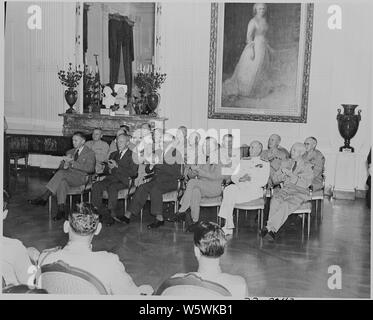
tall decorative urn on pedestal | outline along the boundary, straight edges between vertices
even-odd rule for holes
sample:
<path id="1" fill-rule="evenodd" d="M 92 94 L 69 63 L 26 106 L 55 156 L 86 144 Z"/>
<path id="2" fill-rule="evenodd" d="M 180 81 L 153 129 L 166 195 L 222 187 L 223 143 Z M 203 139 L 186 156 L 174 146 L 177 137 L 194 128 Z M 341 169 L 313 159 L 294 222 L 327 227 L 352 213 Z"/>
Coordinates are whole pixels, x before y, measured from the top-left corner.
<path id="1" fill-rule="evenodd" d="M 354 148 L 350 146 L 350 140 L 354 137 L 357 132 L 361 118 L 361 110 L 358 111 L 358 114 L 355 114 L 355 110 L 358 105 L 348 104 L 342 104 L 345 113 L 341 114 L 341 109 L 338 109 L 337 122 L 338 120 L 338 128 L 341 135 L 344 139 L 344 145 L 339 148 L 340 153 L 342 151 L 354 152 Z"/>

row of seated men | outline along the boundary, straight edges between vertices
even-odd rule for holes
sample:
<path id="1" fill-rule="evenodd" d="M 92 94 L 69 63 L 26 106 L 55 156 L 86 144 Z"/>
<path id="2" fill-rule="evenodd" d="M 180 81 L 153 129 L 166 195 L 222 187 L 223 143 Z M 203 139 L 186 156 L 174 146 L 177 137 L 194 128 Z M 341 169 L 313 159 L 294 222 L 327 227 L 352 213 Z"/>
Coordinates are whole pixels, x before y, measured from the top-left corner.
<path id="1" fill-rule="evenodd" d="M 37 249 L 32 247 L 26 248 L 21 241 L 3 236 L 1 240 L 2 247 L 1 264 L 3 287 L 3 293 L 49 293 L 40 289 L 32 289 L 36 285 L 40 285 L 39 279 L 33 276 L 32 270 L 34 265 L 40 268 L 61 261 L 71 267 L 78 268 L 95 277 L 104 287 L 107 294 L 114 295 L 142 295 L 161 294 L 169 287 L 184 284 L 191 284 L 190 278 L 193 277 L 192 285 L 202 287 L 207 287 L 221 294 L 221 290 L 236 298 L 243 298 L 249 295 L 245 279 L 240 276 L 224 273 L 220 267 L 220 258 L 224 253 L 227 241 L 221 227 L 214 223 L 208 222 L 201 222 L 194 232 L 194 253 L 199 265 L 197 272 L 191 272 L 186 274 L 178 273 L 165 280 L 156 291 L 149 285 L 136 285 L 116 254 L 105 251 L 95 251 L 92 247 L 93 237 L 99 234 L 102 228 L 97 210 L 90 204 L 81 203 L 77 206 L 76 210 L 70 213 L 68 219 L 63 226 L 64 233 L 68 233 L 69 239 L 66 246 L 47 249 L 40 253 Z M 67 289 L 63 283 L 60 288 L 54 287 L 58 284 L 50 284 L 46 286 L 51 293 L 60 293 Z M 7 217 L 9 197 L 4 192 L 3 220 Z M 186 292 L 173 291 L 175 295 L 182 295 Z M 74 286 L 69 282 L 70 288 Z"/>
<path id="2" fill-rule="evenodd" d="M 169 220 L 185 219 L 189 222 L 188 231 L 192 231 L 199 220 L 201 198 L 212 198 L 222 196 L 222 181 L 230 183 L 224 190 L 219 216 L 225 219 L 224 232 L 231 235 L 234 226 L 232 217 L 234 204 L 243 203 L 260 198 L 263 193 L 262 188 L 265 184 L 271 187 L 281 185 L 281 188 L 276 188 L 271 201 L 268 223 L 261 233 L 264 237 L 269 234 L 270 238 L 275 238 L 277 233 L 289 215 L 309 199 L 309 187 L 312 186 L 315 191 L 322 188 L 322 176 L 325 160 L 324 156 L 316 149 L 317 141 L 314 137 L 307 138 L 304 143 L 295 143 L 289 152 L 280 146 L 281 138 L 275 134 L 271 135 L 268 141 L 268 150 L 263 150 L 262 142 L 254 141 L 249 145 L 250 157 L 240 157 L 240 152 L 233 149 L 233 136 L 228 134 L 223 137 L 221 147 L 215 138 L 208 136 L 202 144 L 198 132 L 192 132 L 187 138 L 186 127 L 180 127 L 175 137 L 168 133 L 154 132 L 149 155 L 143 143 L 142 156 L 139 147 L 131 145 L 131 137 L 126 133 L 120 133 L 116 139 L 117 151 L 112 152 L 105 168 L 106 176 L 104 180 L 94 183 L 92 189 L 92 203 L 104 217 L 108 217 L 107 226 L 116 222 L 129 223 L 132 215 L 138 215 L 149 197 L 151 202 L 151 213 L 156 219 L 147 228 L 157 228 L 164 225 L 162 195 L 177 189 L 178 179 L 182 176 L 186 182 L 186 187 L 180 202 L 181 206 L 175 216 Z M 95 162 L 95 154 L 86 144 L 84 136 L 77 132 L 73 137 L 74 149 L 68 152 L 62 167 L 47 184 L 45 193 L 40 197 L 31 201 L 32 204 L 44 205 L 51 194 L 56 194 L 59 209 L 55 219 L 60 219 L 66 216 L 64 205 L 69 186 L 83 185 L 86 174 L 94 170 Z M 140 165 L 144 167 L 145 175 L 139 183 L 128 208 L 123 216 L 117 216 L 115 211 L 117 206 L 118 191 L 129 187 L 129 178 L 139 175 Z M 108 208 L 104 207 L 102 201 L 103 190 L 108 192 Z M 150 181 L 146 180 L 146 174 L 152 174 Z M 159 163 L 160 157 L 164 162 Z M 149 136 L 145 135 L 143 141 Z"/>

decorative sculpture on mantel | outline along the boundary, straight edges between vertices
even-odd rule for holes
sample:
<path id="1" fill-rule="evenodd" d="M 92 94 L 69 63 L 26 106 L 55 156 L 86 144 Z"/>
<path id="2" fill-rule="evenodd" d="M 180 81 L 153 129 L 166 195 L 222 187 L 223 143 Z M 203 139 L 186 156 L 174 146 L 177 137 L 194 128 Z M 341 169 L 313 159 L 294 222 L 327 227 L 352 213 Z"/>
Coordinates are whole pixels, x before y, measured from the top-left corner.
<path id="1" fill-rule="evenodd" d="M 347 104 L 342 104 L 345 113 L 341 114 L 341 109 L 338 109 L 337 122 L 338 120 L 338 128 L 341 135 L 344 139 L 344 146 L 339 147 L 339 151 L 354 152 L 354 148 L 350 146 L 350 140 L 354 137 L 357 132 L 361 118 L 361 110 L 358 111 L 358 114 L 355 114 L 355 108 L 359 105 Z"/>

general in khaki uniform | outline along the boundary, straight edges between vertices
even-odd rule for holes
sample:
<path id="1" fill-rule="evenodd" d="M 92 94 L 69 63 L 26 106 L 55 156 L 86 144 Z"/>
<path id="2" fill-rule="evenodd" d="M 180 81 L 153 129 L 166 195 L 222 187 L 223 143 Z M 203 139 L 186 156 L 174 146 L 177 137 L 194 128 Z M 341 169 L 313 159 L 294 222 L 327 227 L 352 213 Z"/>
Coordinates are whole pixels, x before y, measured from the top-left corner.
<path id="1" fill-rule="evenodd" d="M 309 187 L 312 183 L 313 179 L 313 174 L 312 165 L 301 158 L 297 161 L 290 159 L 286 160 L 281 163 L 280 167 L 273 175 L 273 183 L 276 184 L 283 182 L 283 187 L 275 190 L 270 205 L 269 218 L 267 222 L 267 231 L 277 232 L 287 219 L 287 217 L 300 207 L 305 201 L 309 200 Z M 284 173 L 282 169 L 287 169 L 291 171 L 288 174 Z"/>
<path id="2" fill-rule="evenodd" d="M 325 163 L 325 158 L 319 150 L 315 149 L 313 150 L 305 153 L 303 157 L 304 160 L 312 164 L 313 168 L 314 179 L 312 180 L 313 191 L 321 190 L 323 186 L 323 174 Z"/>
<path id="3" fill-rule="evenodd" d="M 225 188 L 223 196 L 223 200 L 218 215 L 226 220 L 225 227 L 227 229 L 234 229 L 233 214 L 234 205 L 238 203 L 244 203 L 263 197 L 263 191 L 262 187 L 267 184 L 270 170 L 269 162 L 261 160 L 259 156 L 246 159 L 242 159 L 239 164 L 235 172 L 231 177 L 232 182 L 234 183 Z M 251 178 L 250 181 L 239 181 L 244 175 L 248 175 Z"/>
<path id="4" fill-rule="evenodd" d="M 271 187 L 272 186 L 276 184 L 273 182 L 273 176 L 276 171 L 280 168 L 281 164 L 281 162 L 287 159 L 289 159 L 289 153 L 285 148 L 279 147 L 275 147 L 275 148 L 264 150 L 261 155 L 261 159 L 265 161 L 269 161 L 270 163 L 270 173 L 268 183 Z"/>

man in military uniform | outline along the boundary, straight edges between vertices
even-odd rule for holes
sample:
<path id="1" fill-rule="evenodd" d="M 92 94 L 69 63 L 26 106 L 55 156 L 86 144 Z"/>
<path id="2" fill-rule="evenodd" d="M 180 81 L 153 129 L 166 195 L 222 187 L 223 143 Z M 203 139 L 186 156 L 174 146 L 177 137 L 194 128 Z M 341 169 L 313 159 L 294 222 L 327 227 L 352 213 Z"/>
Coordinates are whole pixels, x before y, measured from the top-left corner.
<path id="1" fill-rule="evenodd" d="M 261 155 L 261 159 L 265 161 L 269 161 L 270 163 L 270 175 L 268 181 L 269 186 L 273 186 L 274 185 L 272 177 L 274 173 L 275 172 L 279 169 L 282 161 L 289 158 L 289 152 L 284 148 L 280 146 L 281 138 L 280 136 L 276 134 L 272 134 L 269 138 L 268 143 L 268 149 L 263 151 Z"/>
<path id="2" fill-rule="evenodd" d="M 226 235 L 233 233 L 234 224 L 233 221 L 233 210 L 236 203 L 245 203 L 263 197 L 263 192 L 262 187 L 267 184 L 270 170 L 270 166 L 268 161 L 264 161 L 260 159 L 260 154 L 262 153 L 263 145 L 258 141 L 253 141 L 250 145 L 250 158 L 243 158 L 240 162 L 231 178 L 232 182 L 234 183 L 225 188 L 222 202 L 218 216 L 225 219 L 225 225 L 223 229 Z"/>
<path id="3" fill-rule="evenodd" d="M 323 174 L 325 162 L 325 158 L 320 151 L 316 149 L 317 143 L 317 139 L 313 137 L 308 137 L 304 143 L 306 149 L 306 153 L 304 154 L 303 159 L 311 163 L 313 167 L 314 178 L 312 183 L 313 191 L 321 190 L 323 187 Z"/>
<path id="4" fill-rule="evenodd" d="M 267 226 L 261 230 L 261 236 L 263 237 L 268 234 L 274 240 L 277 232 L 287 219 L 287 217 L 300 207 L 305 201 L 309 200 L 309 187 L 312 183 L 313 179 L 313 172 L 312 165 L 308 162 L 304 161 L 303 156 L 306 151 L 306 149 L 303 143 L 296 143 L 292 146 L 291 153 L 291 159 L 285 160 L 281 163 L 280 167 L 273 175 L 273 183 L 278 184 L 283 183 L 282 188 L 275 189 L 270 205 L 269 218 L 267 222 Z"/>

